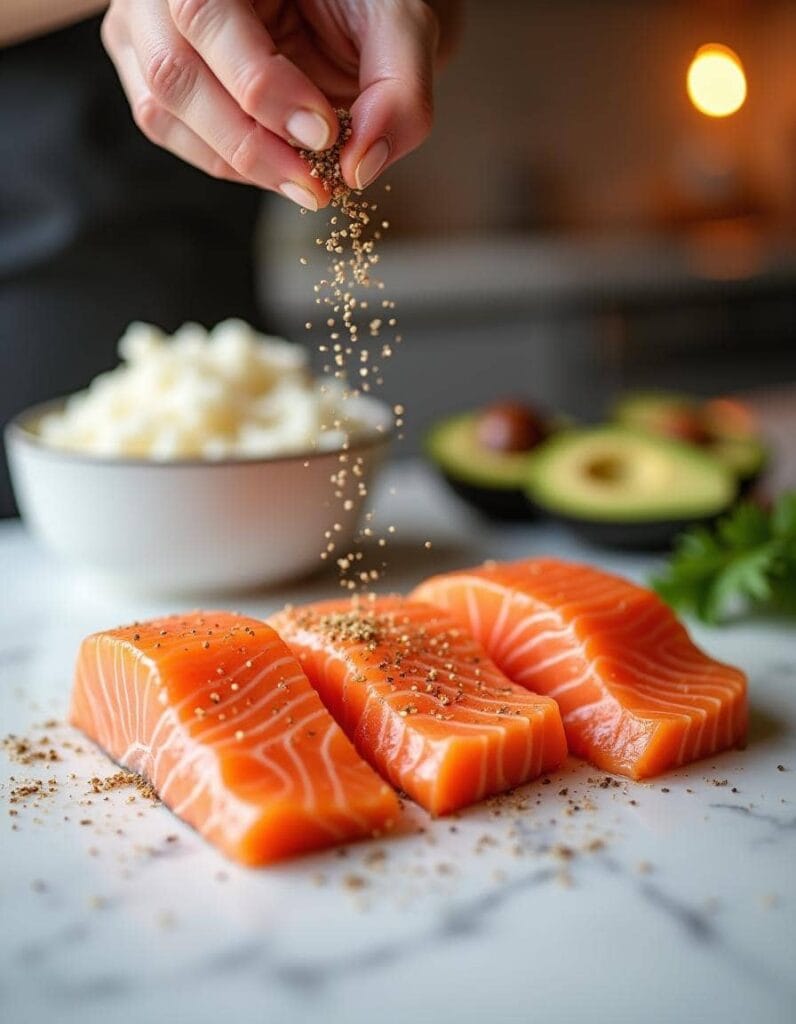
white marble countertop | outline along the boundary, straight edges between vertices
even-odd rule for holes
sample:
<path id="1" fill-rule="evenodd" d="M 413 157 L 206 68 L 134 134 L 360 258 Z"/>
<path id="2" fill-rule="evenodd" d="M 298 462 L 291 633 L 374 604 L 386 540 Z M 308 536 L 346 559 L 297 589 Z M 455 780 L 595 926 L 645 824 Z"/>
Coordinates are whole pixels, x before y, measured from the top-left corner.
<path id="1" fill-rule="evenodd" d="M 41 767 L 13 764 L 0 754 L 4 804 L 11 776 L 59 779 L 54 795 L 0 818 L 0 1018 L 8 1024 L 248 1020 L 274 1022 L 496 1022 L 533 1020 L 611 1022 L 794 1022 L 796 1008 L 796 630 L 761 622 L 693 633 L 711 653 L 745 667 L 751 678 L 752 725 L 749 746 L 645 784 L 594 785 L 603 775 L 571 758 L 562 771 L 519 792 L 527 807 L 518 810 L 517 797 L 434 823 L 417 816 L 423 831 L 254 872 L 235 867 L 164 809 L 122 791 L 91 797 L 86 780 L 114 769 L 93 749 Z M 75 649 L 84 633 L 181 605 L 106 597 L 82 586 L 40 552 L 14 523 L 0 525 L 0 732 L 32 735 L 43 721 L 64 716 Z M 471 518 L 424 470 L 405 464 L 389 471 L 380 502 L 398 528 L 390 588 L 406 588 L 428 573 L 481 560 L 546 552 L 585 558 L 643 580 L 650 561 L 589 550 L 551 527 L 491 527 Z M 292 589 L 229 601 L 244 612 L 263 614 L 280 604 L 335 593 L 329 576 Z M 59 742 L 72 734 L 59 726 Z M 431 552 L 416 542 L 432 539 Z"/>

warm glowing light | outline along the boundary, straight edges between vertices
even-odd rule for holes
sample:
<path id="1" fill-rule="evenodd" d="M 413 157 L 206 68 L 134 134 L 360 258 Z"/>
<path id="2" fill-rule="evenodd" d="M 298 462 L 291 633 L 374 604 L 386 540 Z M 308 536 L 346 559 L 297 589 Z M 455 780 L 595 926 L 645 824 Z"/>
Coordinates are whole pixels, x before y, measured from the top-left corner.
<path id="1" fill-rule="evenodd" d="M 689 67 L 687 75 L 687 90 L 692 103 L 704 115 L 719 118 L 728 116 L 739 110 L 746 98 L 747 89 L 746 78 L 742 64 L 737 54 L 729 48 L 720 44 L 706 44 L 698 49 Z"/>

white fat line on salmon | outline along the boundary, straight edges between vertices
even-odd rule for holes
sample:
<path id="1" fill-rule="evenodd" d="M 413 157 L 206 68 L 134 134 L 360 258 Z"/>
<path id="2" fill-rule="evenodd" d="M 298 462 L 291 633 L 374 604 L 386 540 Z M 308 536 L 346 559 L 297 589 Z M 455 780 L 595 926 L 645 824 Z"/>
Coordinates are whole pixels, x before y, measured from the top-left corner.
<path id="1" fill-rule="evenodd" d="M 209 812 L 203 820 L 198 814 L 194 817 L 190 809 L 203 795 L 201 784 L 205 781 L 200 778 L 200 787 L 195 793 L 190 803 L 185 801 L 173 811 L 192 824 L 204 835 L 211 839 L 215 839 L 222 849 L 231 842 L 238 843 L 256 823 L 261 813 L 259 805 L 238 798 L 222 787 L 210 792 L 210 805 Z"/>
<path id="2" fill-rule="evenodd" d="M 676 641 L 676 647 L 667 643 L 656 649 L 656 655 L 665 666 L 679 672 L 693 676 L 705 681 L 705 685 L 724 688 L 728 692 L 739 693 L 744 691 L 745 677 L 743 673 L 732 667 L 713 662 L 709 657 L 689 642 L 687 646 Z M 699 668 L 698 674 L 693 666 L 698 664 Z"/>
<path id="3" fill-rule="evenodd" d="M 219 776 L 218 765 L 211 752 L 205 749 L 201 749 L 193 752 L 189 762 L 185 765 L 186 769 L 190 767 L 194 780 L 194 784 L 180 802 L 174 804 L 172 808 L 175 814 L 182 817 L 187 817 L 189 808 L 207 793 L 211 806 L 217 801 L 226 802 L 230 796 L 229 790 L 225 791 L 219 784 Z M 162 796 L 168 796 L 168 785 L 163 786 Z"/>
<path id="4" fill-rule="evenodd" d="M 460 689 L 448 679 L 452 672 L 445 665 L 455 664 L 454 673 L 457 681 L 470 684 L 474 692 L 467 695 L 482 700 L 502 704 L 519 702 L 523 697 L 523 691 L 515 686 L 495 665 L 484 669 L 482 660 L 473 668 L 467 661 L 468 653 L 463 656 L 456 650 L 443 655 L 430 654 L 421 661 L 409 658 L 403 660 L 400 667 L 394 670 L 395 675 L 415 680 L 416 685 L 427 682 L 428 670 L 436 670 L 441 677 L 433 680 L 435 688 L 450 697 L 458 695 Z M 344 649 L 328 654 L 328 658 L 344 666 L 347 672 L 357 674 L 359 670 L 355 651 Z M 380 670 L 381 678 L 368 680 L 370 686 L 391 687 L 396 684 L 386 681 L 391 670 Z M 483 691 L 488 688 L 499 690 L 501 696 L 493 696 Z M 480 648 L 474 648 L 480 660 L 487 656 Z M 412 696 L 426 691 L 418 689 Z M 464 662 L 461 666 L 457 663 L 460 659 Z M 329 671 L 329 661 L 324 671 Z M 475 675 L 475 668 L 482 674 Z"/>
<path id="5" fill-rule="evenodd" d="M 588 617 L 590 626 L 596 625 L 595 620 L 599 617 L 589 612 L 585 612 L 566 623 L 559 619 L 559 628 L 535 633 L 524 643 L 517 647 L 516 642 L 525 630 L 529 631 L 534 620 L 521 619 L 522 630 L 515 629 L 511 635 L 515 641 L 506 660 L 506 664 L 512 664 L 529 653 L 541 643 L 550 642 L 556 639 L 569 642 L 569 648 L 572 653 L 584 651 L 585 645 L 578 637 L 578 629 L 581 619 Z M 658 610 L 652 605 L 645 608 L 637 618 L 625 618 L 618 624 L 609 629 L 604 627 L 598 630 L 601 639 L 614 638 L 638 629 L 646 620 L 658 614 Z M 611 613 L 611 619 L 615 619 L 615 613 Z"/>
<path id="6" fill-rule="evenodd" d="M 433 692 L 422 689 L 412 689 L 412 684 L 407 683 L 399 689 L 395 684 L 380 680 L 370 682 L 370 687 L 377 693 L 379 698 L 387 703 L 392 707 L 399 702 L 409 701 L 411 703 L 418 699 L 431 700 L 439 711 L 451 712 L 459 702 L 459 698 L 463 696 L 467 699 L 467 710 L 493 717 L 499 712 L 494 710 L 490 711 L 489 707 L 520 707 L 526 710 L 529 699 L 529 691 L 517 692 L 513 690 L 494 697 L 476 690 L 460 690 L 454 684 L 435 682 Z M 417 712 L 421 716 L 433 715 L 438 712 Z M 400 706 L 393 709 L 400 712 Z"/>
<path id="7" fill-rule="evenodd" d="M 312 784 L 308 770 L 302 758 L 295 749 L 293 742 L 295 735 L 296 729 L 291 729 L 284 732 L 281 738 L 281 744 L 291 761 L 295 765 L 303 792 L 303 804 L 313 812 L 317 806 L 317 793 Z M 304 728 L 303 723 L 297 728 Z M 306 716 L 310 719 L 314 716 Z"/>
<path id="8" fill-rule="evenodd" d="M 121 734 L 114 737 L 126 736 L 132 736 L 131 719 L 131 711 L 126 688 L 120 687 L 119 670 L 119 665 L 121 658 L 121 645 L 113 644 L 111 649 L 112 655 L 112 678 L 111 683 L 115 700 L 116 713 L 115 722 Z"/>
<path id="9" fill-rule="evenodd" d="M 531 677 L 538 676 L 568 660 L 580 656 L 579 651 L 566 648 L 555 653 L 537 662 L 533 663 L 532 667 L 533 671 Z"/>
<path id="10" fill-rule="evenodd" d="M 480 636 L 482 624 L 481 622 L 480 609 L 476 600 L 475 595 L 472 589 L 468 588 L 466 592 L 466 600 L 468 616 L 470 621 L 473 626 L 473 631 L 476 636 Z"/>
<path id="11" fill-rule="evenodd" d="M 505 665 L 513 665 L 518 662 L 522 662 L 538 647 L 552 646 L 557 649 L 557 653 L 565 656 L 577 653 L 581 644 L 568 628 L 563 628 L 558 630 L 547 630 L 533 635 L 522 644 L 514 647 L 502 660 Z M 536 667 L 536 663 L 532 664 Z"/>
<path id="12" fill-rule="evenodd" d="M 140 740 L 140 715 L 139 711 L 140 683 L 139 677 L 140 671 L 140 659 L 135 659 L 132 670 L 132 686 L 127 685 L 127 673 L 124 673 L 123 687 L 127 706 L 129 710 L 129 735 L 136 740 Z"/>
<path id="13" fill-rule="evenodd" d="M 489 750 L 489 744 L 486 736 L 480 736 L 480 744 L 482 748 L 481 763 L 479 778 L 479 785 L 477 793 L 477 799 L 480 800 L 486 795 L 488 777 L 487 773 Z"/>
<path id="14" fill-rule="evenodd" d="M 593 665 L 589 664 L 584 672 L 573 679 L 567 680 L 547 691 L 547 695 L 556 701 L 563 694 L 581 686 L 589 680 L 592 680 L 599 685 L 600 679 L 596 675 Z"/>
<path id="15" fill-rule="evenodd" d="M 516 681 L 530 690 L 534 689 L 533 682 L 540 677 L 541 673 L 536 663 L 531 662 L 518 669 L 506 668 Z M 588 659 L 580 648 L 567 649 L 561 661 L 565 660 L 572 663 L 569 669 L 568 676 L 565 676 L 564 685 L 571 678 L 573 673 L 579 671 L 585 666 L 589 666 L 593 663 Z"/>
<path id="16" fill-rule="evenodd" d="M 706 709 L 693 706 L 669 702 L 665 707 L 679 708 L 684 712 L 688 719 L 679 747 L 677 764 L 682 764 L 687 758 L 690 743 L 690 754 L 689 761 L 709 755 L 717 750 L 718 728 L 720 719 L 721 705 L 718 713 L 715 717 L 712 728 L 712 738 L 709 744 L 705 746 L 704 739 L 705 730 L 708 720 L 708 713 Z M 660 703 L 647 687 L 640 684 L 635 689 L 646 696 L 651 703 Z M 675 714 L 678 712 L 666 710 L 666 714 Z"/>
<path id="17" fill-rule="evenodd" d="M 194 769 L 197 781 L 188 795 L 174 808 L 175 813 L 188 817 L 190 806 L 198 800 L 204 792 L 208 792 L 212 807 L 209 819 L 202 826 L 203 831 L 212 829 L 218 819 L 228 833 L 228 818 L 233 816 L 238 823 L 239 836 L 243 835 L 257 820 L 263 810 L 257 800 L 250 800 L 229 790 L 221 784 L 219 762 L 214 753 L 215 748 L 203 748 L 196 750 L 182 767 L 181 775 L 190 767 Z M 269 803 L 275 804 L 296 790 L 295 779 L 277 763 L 260 751 L 256 759 L 282 783 L 282 790 L 269 795 Z M 314 799 L 308 808 L 305 799 L 305 810 L 332 836 L 340 838 L 341 833 L 325 824 L 313 814 Z M 319 715 L 320 710 L 317 715 L 307 716 L 296 728 L 300 728 Z M 292 749 L 285 744 L 289 756 Z M 164 793 L 170 784 L 169 780 L 164 787 Z"/>
<path id="18" fill-rule="evenodd" d="M 473 707 L 469 701 L 470 695 L 468 695 L 468 703 L 465 710 L 468 714 L 492 720 L 483 724 L 484 728 L 498 728 L 505 731 L 508 727 L 506 722 L 520 722 L 529 720 L 530 711 L 519 715 L 498 716 L 498 712 L 487 709 Z M 418 694 L 412 690 L 390 691 L 382 697 L 383 701 L 394 714 L 400 715 L 403 702 L 417 699 Z M 436 716 L 437 712 L 419 710 L 411 715 L 412 722 L 420 720 L 432 720 L 437 721 Z M 452 703 L 447 705 L 437 702 L 441 710 L 450 710 Z M 505 718 L 505 722 L 494 722 L 495 717 Z M 459 719 L 445 719 L 449 723 Z M 483 727 L 478 723 L 472 723 L 478 727 Z M 425 695 L 434 700 L 433 695 Z M 407 727 L 412 728 L 411 724 L 407 722 Z M 492 703 L 501 705 L 497 700 Z"/>
<path id="19" fill-rule="evenodd" d="M 659 614 L 659 610 L 653 603 L 641 608 L 639 616 L 629 616 L 623 610 L 621 620 L 616 623 L 616 607 L 609 612 L 599 614 L 587 609 L 566 622 L 558 612 L 536 613 L 530 617 L 519 616 L 519 620 L 502 645 L 502 650 L 509 646 L 511 652 L 504 658 L 508 662 L 513 662 L 531 651 L 538 643 L 558 637 L 569 640 L 574 648 L 580 648 L 584 645 L 578 638 L 578 628 L 582 619 L 588 618 L 590 626 L 595 625 L 601 619 L 607 619 L 615 625 L 599 628 L 600 637 L 617 637 L 638 629 L 647 619 Z M 554 629 L 531 633 L 532 627 L 545 619 L 552 619 L 556 625 Z M 525 643 L 518 647 L 518 641 L 523 634 L 530 634 Z M 530 599 L 514 590 L 511 594 L 513 600 L 519 597 Z"/>
<path id="20" fill-rule="evenodd" d="M 99 735 L 109 740 L 111 736 L 111 709 L 108 697 L 103 694 L 103 700 L 94 689 L 87 684 L 87 670 L 81 670 L 78 676 L 79 692 L 86 702 Z M 101 665 L 100 658 L 101 652 L 98 644 L 94 644 L 89 647 L 84 647 L 79 663 L 82 667 L 83 658 L 87 659 L 92 652 L 97 666 L 101 686 L 104 690 L 104 684 L 99 671 Z M 74 700 L 78 696 L 77 691 Z"/>
<path id="21" fill-rule="evenodd" d="M 277 712 L 266 715 L 260 714 L 260 706 L 254 705 L 247 710 L 247 716 L 228 719 L 213 728 L 213 735 L 208 740 L 206 732 L 196 737 L 201 742 L 218 750 L 240 749 L 240 741 L 236 734 L 243 731 L 247 744 L 244 748 L 249 755 L 259 750 L 266 750 L 273 745 L 278 744 L 286 733 L 281 727 L 283 722 L 300 725 L 308 719 L 308 715 L 291 722 L 300 706 L 308 702 L 315 705 L 314 694 L 306 689 Z M 252 744 L 252 739 L 259 739 L 260 743 Z M 254 721 L 253 725 L 248 724 L 250 719 Z M 320 713 L 319 709 L 310 715 Z"/>
<path id="22" fill-rule="evenodd" d="M 497 615 L 490 631 L 489 639 L 485 642 L 485 646 L 492 648 L 500 634 L 500 631 L 504 629 L 509 612 L 512 606 L 511 594 L 507 591 L 502 598 L 498 615 Z"/>
<path id="23" fill-rule="evenodd" d="M 636 653 L 632 661 L 616 655 L 599 655 L 596 660 L 607 665 L 630 669 L 633 680 L 637 679 L 640 684 L 654 689 L 658 696 L 665 696 L 669 694 L 676 694 L 680 699 L 691 698 L 704 699 L 715 703 L 720 708 L 722 704 L 722 698 L 707 691 L 716 689 L 716 685 L 712 683 L 701 683 L 699 689 L 695 691 L 687 689 L 688 684 L 680 683 L 655 671 L 655 663 Z M 729 691 L 720 688 L 722 693 L 726 695 Z M 653 671 L 649 671 L 650 666 Z"/>
<path id="24" fill-rule="evenodd" d="M 154 762 L 153 771 L 160 773 L 161 762 L 165 754 L 170 754 L 175 746 L 179 749 L 186 746 L 190 738 L 175 711 L 172 707 L 167 706 L 161 714 L 152 731 L 149 741 L 150 748 L 153 752 Z"/>
<path id="25" fill-rule="evenodd" d="M 117 760 L 121 764 L 132 771 L 151 781 L 150 773 L 152 762 L 152 755 L 151 750 L 146 743 L 138 740 L 134 740 Z"/>
<path id="26" fill-rule="evenodd" d="M 201 708 L 205 715 L 198 725 L 197 736 L 212 736 L 217 729 L 216 715 L 225 714 L 235 705 L 247 706 L 245 701 L 250 700 L 250 695 L 259 688 L 261 683 L 270 673 L 270 666 L 266 665 L 242 687 L 234 692 L 228 697 L 214 701 L 211 695 L 224 685 L 211 680 L 202 692 L 193 691 L 182 700 L 174 705 L 176 711 L 188 720 L 195 717 L 195 708 L 201 705 L 201 699 L 207 699 L 211 706 Z M 263 693 L 255 707 L 260 707 L 276 701 L 285 694 L 275 685 Z M 283 663 L 293 665 L 295 659 L 287 658 Z M 291 676 L 291 681 L 300 680 L 303 676 Z M 221 723 L 226 720 L 222 718 Z"/>
<path id="27" fill-rule="evenodd" d="M 158 724 L 158 731 L 163 730 L 164 738 L 160 740 L 155 757 L 156 778 L 154 780 L 159 786 L 159 791 L 162 799 L 169 800 L 171 787 L 175 780 L 186 774 L 188 769 L 192 767 L 194 761 L 207 756 L 207 748 L 195 741 L 185 729 L 173 710 L 169 709 L 164 714 Z M 161 767 L 162 763 L 169 758 L 173 758 L 172 766 L 164 771 Z M 163 719 L 167 720 L 166 725 L 162 726 Z"/>
<path id="28" fill-rule="evenodd" d="M 274 642 L 261 651 L 241 661 L 233 671 L 210 678 L 203 684 L 201 689 L 194 690 L 180 702 L 175 703 L 175 708 L 181 712 L 187 709 L 193 712 L 193 708 L 201 698 L 209 699 L 212 693 L 225 688 L 225 684 L 233 685 L 241 675 L 251 670 L 258 656 L 264 658 L 270 651 L 283 648 L 281 644 Z M 286 653 L 283 657 L 274 662 L 265 661 L 259 671 L 247 681 L 243 688 L 231 692 L 230 696 L 214 704 L 214 711 L 223 710 L 227 707 L 246 698 L 262 679 L 282 667 L 294 664 L 294 658 Z"/>
<path id="29" fill-rule="evenodd" d="M 676 690 L 681 693 L 695 695 L 720 693 L 729 697 L 735 695 L 742 690 L 701 671 L 702 660 L 689 663 L 682 659 L 675 660 L 668 657 L 661 651 L 656 651 L 656 660 L 638 650 L 628 650 L 620 659 L 618 655 L 613 656 L 617 663 L 637 671 L 642 678 L 659 680 L 661 688 Z M 674 678 L 668 673 L 676 673 L 681 679 Z M 661 668 L 666 671 L 654 671 Z M 698 671 L 696 665 L 701 666 Z"/>
<path id="30" fill-rule="evenodd" d="M 689 716 L 689 729 L 699 721 L 698 732 L 694 742 L 694 750 L 702 749 L 704 731 L 708 721 L 709 713 L 707 709 L 682 698 L 676 701 L 661 694 L 658 686 L 635 681 L 628 689 L 644 694 L 650 702 L 668 708 L 679 709 Z M 723 706 L 721 701 L 717 698 L 701 697 L 714 705 L 717 713 L 713 716 L 712 731 L 712 737 L 709 748 L 706 753 L 717 750 L 718 730 Z"/>
<path id="31" fill-rule="evenodd" d="M 147 659 L 145 663 L 142 658 L 142 666 L 146 664 L 146 675 L 142 695 L 138 698 L 141 705 L 141 719 L 144 724 L 142 728 L 148 728 L 150 717 L 150 701 L 155 700 L 159 705 L 158 696 L 158 689 L 159 675 L 155 666 Z M 151 751 L 151 743 L 147 743 L 142 729 L 141 737 L 142 741 L 149 749 L 149 759 L 146 768 L 151 771 L 153 763 Z"/>
<path id="32" fill-rule="evenodd" d="M 647 696 L 648 703 L 663 705 L 666 710 L 658 715 L 680 718 L 685 724 L 685 729 L 681 741 L 676 764 L 682 764 L 684 759 L 688 740 L 696 720 L 689 711 L 672 711 L 672 703 L 652 696 Z M 618 684 L 614 684 L 614 689 L 620 692 L 626 692 L 632 697 L 635 693 L 635 687 Z M 700 742 L 703 729 L 707 718 L 707 713 L 701 708 L 702 712 L 702 720 L 700 726 L 700 730 L 696 739 Z M 636 713 L 636 717 L 650 719 L 655 717 L 654 711 L 645 715 Z"/>
<path id="33" fill-rule="evenodd" d="M 280 723 L 300 703 L 312 697 L 312 693 L 305 688 L 301 693 L 290 697 L 289 701 L 277 710 L 273 707 L 269 714 L 265 715 L 265 709 L 284 698 L 285 692 L 275 688 L 263 694 L 256 702 L 246 703 L 245 691 L 240 692 L 245 696 L 238 702 L 242 705 L 236 714 L 228 715 L 222 710 L 220 714 L 226 716 L 217 721 L 217 710 L 223 708 L 223 703 L 213 705 L 212 712 L 208 712 L 194 728 L 194 735 L 196 739 L 209 744 L 225 743 L 229 741 L 229 731 L 234 725 L 237 730 L 244 731 L 247 737 L 270 731 L 274 725 Z M 291 677 L 292 683 L 304 683 L 304 674 Z"/>
<path id="34" fill-rule="evenodd" d="M 334 796 L 334 803 L 346 817 L 364 831 L 367 827 L 367 823 L 364 817 L 356 814 L 345 798 L 345 794 L 342 782 L 334 765 L 334 761 L 331 755 L 330 747 L 336 735 L 339 735 L 338 731 L 339 727 L 331 721 L 328 725 L 319 749 Z"/>
<path id="35" fill-rule="evenodd" d="M 467 667 L 454 671 L 455 679 L 451 681 L 450 672 L 446 670 L 434 679 L 429 680 L 426 666 L 404 668 L 402 663 L 400 676 L 403 686 L 401 690 L 389 691 L 414 696 L 422 695 L 436 697 L 441 694 L 452 701 L 457 698 L 464 692 L 467 697 L 485 704 L 512 705 L 528 703 L 528 690 L 513 682 L 501 672 L 483 669 L 480 675 L 468 672 Z M 386 677 L 377 683 L 374 679 L 370 685 L 378 685 L 383 688 L 397 686 L 395 682 L 388 682 Z M 417 690 L 412 690 L 412 686 L 416 686 Z"/>
<path id="36" fill-rule="evenodd" d="M 548 611 L 540 611 L 528 617 L 520 616 L 519 620 L 504 638 L 496 655 L 497 659 L 501 662 L 513 656 L 519 639 L 526 633 L 530 634 L 534 626 L 541 622 L 548 621 L 555 626 L 551 633 L 565 633 L 567 628 L 555 613 Z"/>
<path id="37" fill-rule="evenodd" d="M 126 735 L 128 737 L 133 735 L 132 724 L 132 711 L 129 700 L 129 693 L 126 686 L 122 686 L 119 671 L 122 655 L 121 645 L 113 644 L 113 689 L 116 697 L 118 713 L 117 718 L 119 728 L 122 736 Z"/>
<path id="38" fill-rule="evenodd" d="M 293 709 L 308 701 L 315 707 L 300 718 L 288 723 L 290 728 L 279 730 L 272 730 L 271 726 L 275 719 L 288 719 L 293 717 L 287 709 L 277 715 L 271 716 L 268 721 L 252 728 L 246 736 L 264 736 L 273 731 L 273 735 L 263 739 L 252 749 L 255 753 L 261 751 L 265 752 L 281 744 L 284 738 L 295 734 L 319 718 L 325 718 L 328 713 L 322 705 L 318 706 L 315 693 L 308 689 L 296 698 Z"/>
<path id="39" fill-rule="evenodd" d="M 661 606 L 654 602 L 649 602 L 631 610 L 614 608 L 600 613 L 587 609 L 570 619 L 569 627 L 576 633 L 583 619 L 587 619 L 592 634 L 597 634 L 603 639 L 611 638 L 615 640 L 630 635 L 635 643 L 635 634 L 651 619 L 660 618 L 648 636 L 656 636 L 671 630 L 673 626 L 680 626 L 668 608 L 664 608 L 665 615 L 661 616 Z"/>
<path id="40" fill-rule="evenodd" d="M 143 659 L 137 659 L 135 664 L 133 694 L 135 710 L 135 736 L 143 742 L 147 720 L 144 716 L 144 702 L 147 700 L 150 686 L 150 674 L 145 665 Z"/>

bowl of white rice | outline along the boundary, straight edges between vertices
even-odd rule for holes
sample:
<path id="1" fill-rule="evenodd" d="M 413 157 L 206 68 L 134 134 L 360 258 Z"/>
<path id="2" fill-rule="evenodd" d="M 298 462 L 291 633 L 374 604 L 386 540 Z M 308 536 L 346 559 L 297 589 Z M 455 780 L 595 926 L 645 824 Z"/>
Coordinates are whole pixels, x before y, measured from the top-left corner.
<path id="1" fill-rule="evenodd" d="M 21 514 L 34 533 L 61 559 L 109 583 L 147 592 L 184 593 L 242 589 L 292 580 L 318 568 L 331 530 L 338 550 L 349 550 L 375 473 L 389 446 L 393 421 L 389 406 L 375 398 L 349 394 L 341 380 L 313 377 L 306 348 L 258 333 L 242 321 L 226 321 L 210 331 L 189 323 L 170 337 L 151 325 L 132 324 L 119 343 L 120 365 L 92 381 L 85 391 L 26 411 L 8 424 L 6 442 L 13 483 Z"/>

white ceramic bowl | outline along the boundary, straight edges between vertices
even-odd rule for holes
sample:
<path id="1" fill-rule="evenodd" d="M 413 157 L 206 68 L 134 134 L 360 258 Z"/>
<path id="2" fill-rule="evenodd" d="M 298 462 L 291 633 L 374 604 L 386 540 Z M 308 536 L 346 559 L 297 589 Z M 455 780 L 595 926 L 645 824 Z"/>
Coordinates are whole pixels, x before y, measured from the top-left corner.
<path id="1" fill-rule="evenodd" d="M 13 485 L 23 519 L 57 556 L 113 585 L 146 592 L 185 593 L 242 589 L 274 584 L 303 576 L 320 567 L 319 554 L 327 544 L 323 534 L 337 521 L 343 526 L 334 539 L 347 551 L 363 507 L 352 474 L 346 496 L 354 503 L 348 511 L 334 495 L 330 477 L 340 466 L 338 452 L 312 453 L 284 457 L 160 462 L 139 459 L 98 457 L 57 449 L 42 442 L 36 431 L 40 418 L 58 406 L 51 403 L 26 410 L 9 424 L 5 435 Z M 374 472 L 385 455 L 392 429 L 392 415 L 386 403 L 364 397 L 357 400 L 356 415 L 368 425 L 361 440 L 352 443 L 349 457 L 361 456 L 364 483 L 370 488 Z"/>

